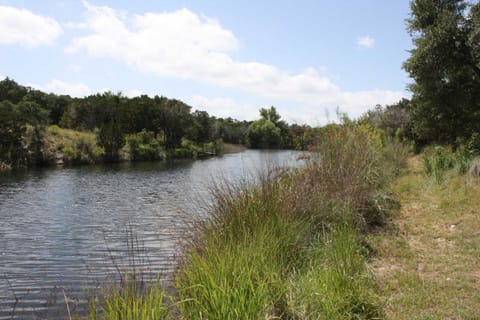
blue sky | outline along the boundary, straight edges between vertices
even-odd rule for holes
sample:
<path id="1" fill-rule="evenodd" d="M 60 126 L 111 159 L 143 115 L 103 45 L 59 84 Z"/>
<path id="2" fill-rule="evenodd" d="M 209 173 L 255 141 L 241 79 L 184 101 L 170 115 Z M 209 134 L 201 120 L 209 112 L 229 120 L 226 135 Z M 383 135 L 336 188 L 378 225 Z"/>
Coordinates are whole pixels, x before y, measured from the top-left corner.
<path id="1" fill-rule="evenodd" d="M 336 107 L 355 118 L 377 104 L 390 104 L 410 95 L 405 88 L 410 81 L 400 65 L 407 59 L 411 41 L 405 29 L 405 21 L 409 13 L 409 0 L 382 1 L 374 0 L 326 1 L 322 0 L 272 1 L 167 0 L 133 1 L 70 0 L 66 1 L 18 1 L 0 0 L 0 77 L 8 76 L 21 83 L 50 92 L 82 96 L 107 90 L 133 96 L 140 94 L 159 95 L 181 99 L 196 109 L 205 110 L 216 116 L 251 120 L 257 118 L 259 108 L 274 105 L 288 122 L 318 125 L 334 120 Z"/>

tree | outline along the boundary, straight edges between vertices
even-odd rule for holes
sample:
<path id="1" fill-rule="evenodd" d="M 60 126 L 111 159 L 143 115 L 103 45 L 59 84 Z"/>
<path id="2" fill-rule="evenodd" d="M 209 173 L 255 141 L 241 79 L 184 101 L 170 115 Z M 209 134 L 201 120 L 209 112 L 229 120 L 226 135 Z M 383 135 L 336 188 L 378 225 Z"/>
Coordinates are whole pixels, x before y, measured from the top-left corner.
<path id="1" fill-rule="evenodd" d="M 374 109 L 368 111 L 359 119 L 359 123 L 365 123 L 384 131 L 387 136 L 393 137 L 397 137 L 401 139 L 405 138 L 411 140 L 415 138 L 412 132 L 412 124 L 410 112 L 411 108 L 411 103 L 409 99 L 402 98 L 400 101 L 394 104 L 386 106 L 385 108 L 378 104 Z"/>
<path id="2" fill-rule="evenodd" d="M 105 149 L 105 161 L 110 162 L 115 162 L 119 160 L 119 151 L 125 143 L 125 141 L 120 125 L 114 121 L 110 121 L 102 125 L 97 135 L 97 144 Z"/>
<path id="3" fill-rule="evenodd" d="M 271 121 L 263 118 L 253 122 L 249 127 L 248 131 L 248 135 L 249 143 L 251 148 L 262 149 L 273 149 L 281 147 L 281 140 L 280 129 Z"/>
<path id="4" fill-rule="evenodd" d="M 22 138 L 26 130 L 25 122 L 17 105 L 12 103 L 8 100 L 0 101 L 0 161 L 16 166 L 25 164 L 25 151 L 23 147 Z"/>
<path id="5" fill-rule="evenodd" d="M 213 127 L 214 119 L 212 119 L 206 111 L 202 111 L 196 110 L 192 115 L 193 123 L 190 130 L 189 135 L 189 139 L 196 141 L 200 143 L 204 143 L 212 140 L 214 132 L 213 131 Z"/>
<path id="6" fill-rule="evenodd" d="M 291 141 L 288 125 L 284 121 L 280 121 L 281 117 L 273 106 L 268 109 L 262 108 L 260 110 L 261 119 L 255 121 L 249 126 L 247 135 L 249 140 L 250 147 L 255 148 L 261 148 L 265 149 L 280 148 L 286 145 L 286 141 Z"/>
<path id="7" fill-rule="evenodd" d="M 16 104 L 21 101 L 26 94 L 27 94 L 28 90 L 27 88 L 18 84 L 13 80 L 12 80 L 7 77 L 7 78 L 1 81 L 0 82 L 0 101 L 4 101 L 7 100 L 11 102 L 12 103 Z"/>
<path id="8" fill-rule="evenodd" d="M 181 140 L 190 129 L 193 122 L 192 114 L 190 113 L 191 107 L 181 101 L 168 99 L 164 97 L 159 97 L 157 96 L 154 98 L 155 108 L 154 116 L 157 127 L 162 130 L 164 139 L 164 145 L 167 150 L 176 148 L 180 146 Z"/>
<path id="9" fill-rule="evenodd" d="M 412 110 L 413 131 L 421 142 L 433 142 L 454 143 L 459 137 L 469 137 L 472 133 L 480 131 L 480 46 L 478 40 L 480 33 L 480 17 L 478 4 L 472 6 L 461 0 L 413 0 L 411 4 L 411 16 L 408 22 L 408 30 L 412 37 L 415 48 L 411 52 L 411 56 L 404 64 L 404 68 L 410 75 L 415 82 L 409 87 L 413 94 L 412 99 Z"/>

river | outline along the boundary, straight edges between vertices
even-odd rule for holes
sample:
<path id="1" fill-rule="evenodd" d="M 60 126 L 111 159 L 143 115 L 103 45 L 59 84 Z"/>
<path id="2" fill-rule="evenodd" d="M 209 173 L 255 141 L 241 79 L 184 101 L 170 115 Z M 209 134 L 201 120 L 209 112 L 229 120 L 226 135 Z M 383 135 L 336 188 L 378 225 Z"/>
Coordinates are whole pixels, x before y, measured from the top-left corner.
<path id="1" fill-rule="evenodd" d="M 71 308 L 81 307 L 89 291 L 112 281 L 118 273 L 117 269 L 140 268 L 145 276 L 169 277 L 175 265 L 175 258 L 178 253 L 178 242 L 189 234 L 191 223 L 206 218 L 206 208 L 211 201 L 209 190 L 213 181 L 226 181 L 231 184 L 252 180 L 256 173 L 272 166 L 297 165 L 296 158 L 300 153 L 288 151 L 247 151 L 204 160 L 190 161 L 135 163 L 111 165 L 17 171 L 0 174 L 0 319 L 65 319 L 66 311 L 64 303 L 66 297 Z"/>

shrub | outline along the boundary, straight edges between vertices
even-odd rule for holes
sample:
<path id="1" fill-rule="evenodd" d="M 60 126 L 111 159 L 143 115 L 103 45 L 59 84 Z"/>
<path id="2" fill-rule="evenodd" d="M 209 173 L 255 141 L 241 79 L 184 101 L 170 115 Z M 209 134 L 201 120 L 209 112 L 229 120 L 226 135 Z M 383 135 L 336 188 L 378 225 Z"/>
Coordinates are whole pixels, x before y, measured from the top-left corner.
<path id="1" fill-rule="evenodd" d="M 126 138 L 126 146 L 124 147 L 127 159 L 134 161 L 143 160 L 153 161 L 151 160 L 160 160 L 165 158 L 165 153 L 160 141 L 155 135 L 154 132 L 146 131 L 145 129 L 135 134 L 128 135 Z"/>
<path id="2" fill-rule="evenodd" d="M 455 161 L 454 156 L 450 149 L 446 147 L 438 146 L 428 149 L 426 149 L 422 155 L 422 161 L 425 173 L 432 178 L 438 183 L 442 182 L 445 178 L 445 174 L 448 170 L 453 168 L 455 165 Z"/>

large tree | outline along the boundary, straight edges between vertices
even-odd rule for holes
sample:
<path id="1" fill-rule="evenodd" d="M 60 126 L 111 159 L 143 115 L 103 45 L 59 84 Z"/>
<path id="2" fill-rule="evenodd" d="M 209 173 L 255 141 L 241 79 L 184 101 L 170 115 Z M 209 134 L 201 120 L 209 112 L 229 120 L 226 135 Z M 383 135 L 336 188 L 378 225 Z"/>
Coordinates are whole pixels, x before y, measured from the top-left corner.
<path id="1" fill-rule="evenodd" d="M 414 48 L 409 59 L 405 62 L 404 67 L 415 82 L 409 87 L 413 94 L 412 99 L 412 119 L 415 133 L 420 140 L 426 142 L 433 142 L 454 143 L 457 138 L 468 138 L 473 132 L 479 132 L 480 126 L 480 45 L 478 41 L 480 20 L 478 4 L 471 5 L 461 0 L 413 0 L 411 4 L 411 15 L 408 21 L 408 29 L 413 39 Z"/>
<path id="2" fill-rule="evenodd" d="M 273 106 L 268 109 L 262 108 L 260 110 L 261 119 L 252 122 L 248 129 L 248 137 L 249 143 L 251 148 L 273 149 L 285 147 L 291 145 L 291 139 L 287 124 L 281 118 L 276 109 Z"/>

